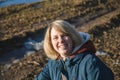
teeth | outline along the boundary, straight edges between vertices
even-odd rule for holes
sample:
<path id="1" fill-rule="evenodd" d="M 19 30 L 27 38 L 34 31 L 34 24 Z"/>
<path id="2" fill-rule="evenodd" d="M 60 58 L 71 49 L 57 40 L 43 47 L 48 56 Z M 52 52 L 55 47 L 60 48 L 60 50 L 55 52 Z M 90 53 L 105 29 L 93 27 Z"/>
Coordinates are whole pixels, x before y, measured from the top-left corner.
<path id="1" fill-rule="evenodd" d="M 65 48 L 65 46 L 63 45 L 58 46 L 61 48 Z"/>
<path id="2" fill-rule="evenodd" d="M 64 46 L 59 46 L 62 47 L 66 47 Z"/>

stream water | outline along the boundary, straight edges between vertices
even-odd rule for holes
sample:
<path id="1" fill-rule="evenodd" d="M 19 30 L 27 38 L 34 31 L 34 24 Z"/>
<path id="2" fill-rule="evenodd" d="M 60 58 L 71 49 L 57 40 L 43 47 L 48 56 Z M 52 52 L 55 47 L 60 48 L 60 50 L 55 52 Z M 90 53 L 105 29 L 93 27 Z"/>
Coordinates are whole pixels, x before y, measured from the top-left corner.
<path id="1" fill-rule="evenodd" d="M 37 2 L 41 2 L 45 0 L 0 0 L 0 7 L 6 7 L 11 5 L 24 4 L 28 4 Z"/>

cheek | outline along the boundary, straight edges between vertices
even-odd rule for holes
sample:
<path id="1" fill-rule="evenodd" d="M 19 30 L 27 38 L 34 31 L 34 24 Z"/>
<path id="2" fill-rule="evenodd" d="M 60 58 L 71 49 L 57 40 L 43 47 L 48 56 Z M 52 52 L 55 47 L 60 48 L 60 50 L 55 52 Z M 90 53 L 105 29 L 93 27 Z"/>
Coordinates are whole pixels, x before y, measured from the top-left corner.
<path id="1" fill-rule="evenodd" d="M 51 41 L 52 43 L 52 45 L 55 49 L 57 45 L 57 43 L 55 41 Z"/>
<path id="2" fill-rule="evenodd" d="M 66 42 L 72 44 L 73 43 L 71 39 L 72 38 L 66 38 Z"/>

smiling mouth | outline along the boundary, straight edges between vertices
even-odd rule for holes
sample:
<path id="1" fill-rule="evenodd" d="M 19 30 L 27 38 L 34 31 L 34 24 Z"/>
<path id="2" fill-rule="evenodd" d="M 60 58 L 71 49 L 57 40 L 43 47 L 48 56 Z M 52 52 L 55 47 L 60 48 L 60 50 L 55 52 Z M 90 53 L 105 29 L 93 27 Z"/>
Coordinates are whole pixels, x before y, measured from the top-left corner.
<path id="1" fill-rule="evenodd" d="M 61 45 L 60 44 L 59 49 L 67 50 L 67 47 L 69 46 L 65 45 Z"/>

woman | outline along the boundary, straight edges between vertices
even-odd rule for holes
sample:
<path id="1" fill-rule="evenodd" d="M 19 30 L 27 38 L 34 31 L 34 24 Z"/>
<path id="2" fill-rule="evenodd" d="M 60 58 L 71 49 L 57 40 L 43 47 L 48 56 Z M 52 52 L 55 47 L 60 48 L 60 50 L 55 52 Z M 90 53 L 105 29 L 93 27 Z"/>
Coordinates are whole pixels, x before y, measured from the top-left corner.
<path id="1" fill-rule="evenodd" d="M 49 26 L 46 32 L 46 33 L 44 41 L 44 50 L 46 54 L 50 59 L 47 65 L 46 66 L 37 77 L 37 80 L 114 80 L 114 77 L 112 72 L 96 55 L 95 57 L 95 52 L 96 52 L 95 48 L 93 44 L 90 40 L 90 36 L 89 34 L 76 31 L 71 24 L 65 21 L 61 20 L 55 20 L 57 21 L 52 22 Z"/>

